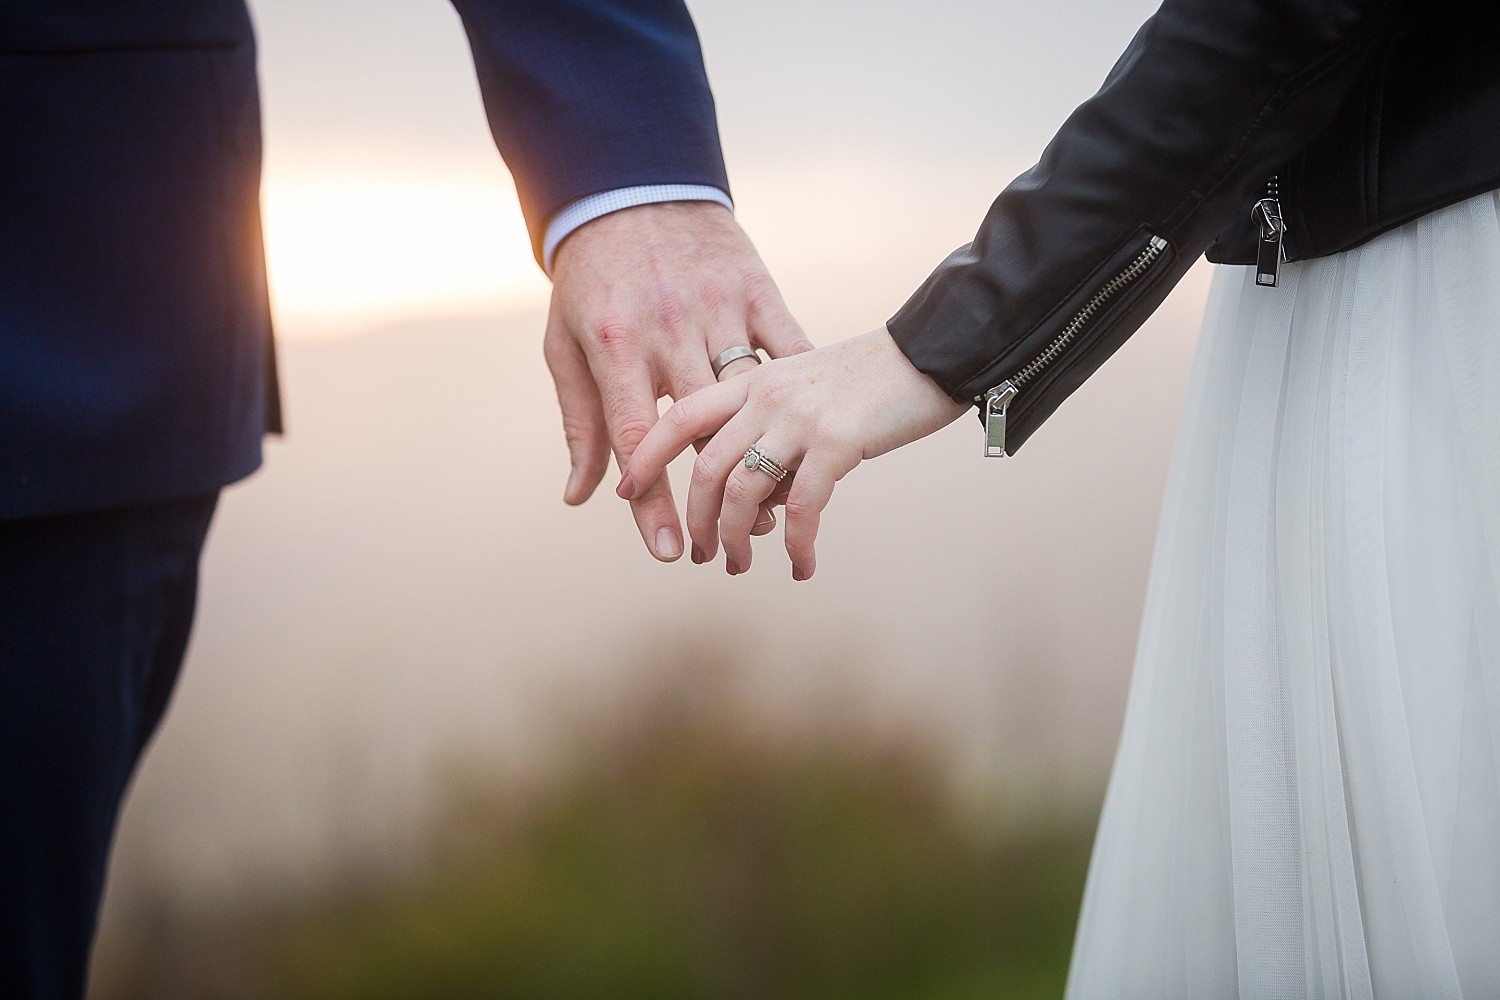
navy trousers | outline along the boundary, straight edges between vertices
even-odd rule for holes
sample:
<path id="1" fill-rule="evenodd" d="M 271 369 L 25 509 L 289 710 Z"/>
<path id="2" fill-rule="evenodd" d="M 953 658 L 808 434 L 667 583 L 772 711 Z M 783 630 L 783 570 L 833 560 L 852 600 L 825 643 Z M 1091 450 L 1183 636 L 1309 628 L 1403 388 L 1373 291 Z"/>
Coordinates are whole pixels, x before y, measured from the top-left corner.
<path id="1" fill-rule="evenodd" d="M 216 494 L 108 511 L 0 521 L 0 996 L 17 1000 L 78 1000 L 84 993 L 88 961 L 117 813 L 133 770 L 164 713 L 187 643 L 195 606 L 199 558 L 217 498 Z"/>

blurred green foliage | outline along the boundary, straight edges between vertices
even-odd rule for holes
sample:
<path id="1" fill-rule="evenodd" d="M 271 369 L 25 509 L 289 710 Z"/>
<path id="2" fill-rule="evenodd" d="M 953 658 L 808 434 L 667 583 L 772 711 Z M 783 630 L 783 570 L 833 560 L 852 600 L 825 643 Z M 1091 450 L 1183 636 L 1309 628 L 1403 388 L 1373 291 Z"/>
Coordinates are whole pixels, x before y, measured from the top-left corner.
<path id="1" fill-rule="evenodd" d="M 260 984 L 240 995 L 367 1000 L 611 998 L 617 1000 L 1032 1000 L 1061 995 L 1092 831 L 1073 823 L 988 832 L 949 792 L 947 768 L 920 736 L 845 723 L 798 734 L 757 722 L 734 697 L 698 691 L 648 699 L 636 711 L 571 727 L 572 761 L 535 788 L 499 790 L 479 772 L 452 779 L 448 806 L 432 825 L 431 854 L 416 877 L 364 886 L 333 886 L 298 905 L 237 923 L 214 947 L 239 949 L 235 963 Z"/>

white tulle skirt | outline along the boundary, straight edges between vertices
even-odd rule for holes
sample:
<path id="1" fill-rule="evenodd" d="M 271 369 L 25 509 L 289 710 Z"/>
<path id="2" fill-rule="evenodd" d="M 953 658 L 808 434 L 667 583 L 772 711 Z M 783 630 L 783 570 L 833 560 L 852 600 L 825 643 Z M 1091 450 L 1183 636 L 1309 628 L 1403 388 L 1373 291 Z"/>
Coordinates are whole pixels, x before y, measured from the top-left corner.
<path id="1" fill-rule="evenodd" d="M 1221 268 L 1215 277 L 1163 513 L 1123 734 L 1096 841 L 1068 984 L 1069 1000 L 1213 1000 L 1219 998 L 1373 998 L 1384 1000 L 1500 999 L 1500 315 L 1500 198 L 1489 193 L 1428 215 L 1344 255 L 1284 267 L 1280 288 L 1258 289 L 1246 268 Z"/>

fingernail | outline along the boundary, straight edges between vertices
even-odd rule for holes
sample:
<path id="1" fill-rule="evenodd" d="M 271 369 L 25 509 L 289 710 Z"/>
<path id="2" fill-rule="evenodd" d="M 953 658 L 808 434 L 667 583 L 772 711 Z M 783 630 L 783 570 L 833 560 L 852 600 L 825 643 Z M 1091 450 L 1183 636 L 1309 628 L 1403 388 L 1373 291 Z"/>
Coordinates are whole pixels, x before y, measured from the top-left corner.
<path id="1" fill-rule="evenodd" d="M 767 525 L 774 525 L 776 522 L 775 514 L 770 511 L 762 509 L 761 515 L 756 521 L 754 527 L 763 527 Z"/>
<path id="2" fill-rule="evenodd" d="M 617 495 L 622 499 L 629 500 L 634 499 L 635 491 L 635 485 L 630 475 L 626 472 L 623 476 L 616 490 Z"/>
<path id="3" fill-rule="evenodd" d="M 795 581 L 801 582 L 809 579 L 811 574 L 802 569 L 801 567 L 793 566 L 792 571 L 792 576 Z"/>
<path id="4" fill-rule="evenodd" d="M 706 561 L 706 556 L 701 547 L 695 543 L 691 549 L 691 558 L 693 563 L 700 565 Z"/>
<path id="5" fill-rule="evenodd" d="M 656 555 L 663 560 L 673 560 L 679 557 L 682 551 L 681 543 L 673 530 L 669 528 L 661 528 L 656 535 Z"/>
<path id="6" fill-rule="evenodd" d="M 738 575 L 744 571 L 738 562 L 731 558 L 726 558 L 726 568 L 730 576 Z"/>
<path id="7" fill-rule="evenodd" d="M 570 474 L 566 484 L 563 498 L 565 503 L 571 505 L 575 503 L 575 497 L 580 485 L 580 473 L 575 469 Z"/>

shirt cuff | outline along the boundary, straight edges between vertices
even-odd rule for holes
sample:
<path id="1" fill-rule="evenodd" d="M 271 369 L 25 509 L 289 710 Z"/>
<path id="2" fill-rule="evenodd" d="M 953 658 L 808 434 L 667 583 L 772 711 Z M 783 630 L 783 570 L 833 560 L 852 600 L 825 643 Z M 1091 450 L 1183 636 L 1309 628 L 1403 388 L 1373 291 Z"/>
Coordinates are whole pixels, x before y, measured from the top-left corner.
<path id="1" fill-rule="evenodd" d="M 662 184 L 627 187 L 594 194 L 569 203 L 551 219 L 546 228 L 543 243 L 543 262 L 546 273 L 550 276 L 556 251 L 566 237 L 585 224 L 604 215 L 627 208 L 648 204 L 677 201 L 710 201 L 718 203 L 733 212 L 733 203 L 727 193 L 712 185 L 678 184 Z"/>

